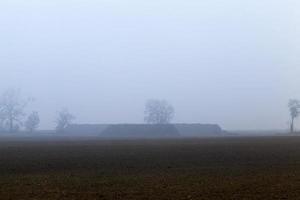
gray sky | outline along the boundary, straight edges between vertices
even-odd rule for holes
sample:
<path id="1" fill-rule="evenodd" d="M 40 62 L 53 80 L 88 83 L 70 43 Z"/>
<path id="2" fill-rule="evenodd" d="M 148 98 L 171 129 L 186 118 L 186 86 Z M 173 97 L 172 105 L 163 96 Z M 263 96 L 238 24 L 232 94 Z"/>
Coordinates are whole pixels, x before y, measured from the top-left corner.
<path id="1" fill-rule="evenodd" d="M 37 99 L 29 108 L 40 112 L 42 128 L 52 128 L 56 112 L 63 107 L 68 107 L 77 117 L 77 123 L 120 123 L 142 122 L 145 101 L 150 98 L 166 99 L 176 107 L 176 122 L 217 123 L 227 129 L 254 129 L 287 128 L 288 114 L 286 106 L 289 98 L 300 97 L 300 2 L 296 0 L 253 0 L 249 1 L 231 0 L 154 0 L 150 1 L 132 0 L 54 0 L 50 1 L 32 0 L 1 0 L 0 5 L 0 91 L 10 88 L 21 88 L 24 96 L 31 96 Z"/>

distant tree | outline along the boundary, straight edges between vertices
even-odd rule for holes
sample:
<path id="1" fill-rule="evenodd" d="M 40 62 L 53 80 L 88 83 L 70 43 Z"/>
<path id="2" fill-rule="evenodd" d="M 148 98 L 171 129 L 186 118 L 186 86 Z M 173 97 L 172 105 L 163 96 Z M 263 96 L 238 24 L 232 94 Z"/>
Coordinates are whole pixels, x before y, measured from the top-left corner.
<path id="1" fill-rule="evenodd" d="M 18 90 L 13 89 L 9 89 L 4 92 L 0 97 L 0 117 L 2 128 L 2 129 L 7 130 L 10 132 L 13 132 L 18 130 L 22 124 L 22 120 L 25 115 L 25 114 L 24 110 L 27 104 L 27 101 L 26 101 L 21 98 L 20 91 Z"/>
<path id="2" fill-rule="evenodd" d="M 148 100 L 146 103 L 145 107 L 145 111 L 144 113 L 145 115 L 144 120 L 146 123 L 153 124 L 166 124 L 170 123 L 174 116 L 174 110 L 173 106 L 168 103 L 167 101 L 163 100 Z"/>
<path id="3" fill-rule="evenodd" d="M 290 129 L 291 133 L 294 133 L 294 123 L 295 119 L 299 116 L 300 112 L 299 113 L 300 105 L 300 101 L 296 99 L 291 99 L 289 102 L 288 106 L 289 108 L 291 118 L 291 122 Z"/>
<path id="4" fill-rule="evenodd" d="M 40 122 L 40 120 L 38 112 L 32 112 L 28 117 L 25 123 L 25 127 L 27 131 L 31 133 L 35 131 L 38 127 Z"/>
<path id="5" fill-rule="evenodd" d="M 75 118 L 75 116 L 70 113 L 67 109 L 62 109 L 58 114 L 58 116 L 56 122 L 56 130 L 59 132 L 63 132 L 71 123 Z"/>

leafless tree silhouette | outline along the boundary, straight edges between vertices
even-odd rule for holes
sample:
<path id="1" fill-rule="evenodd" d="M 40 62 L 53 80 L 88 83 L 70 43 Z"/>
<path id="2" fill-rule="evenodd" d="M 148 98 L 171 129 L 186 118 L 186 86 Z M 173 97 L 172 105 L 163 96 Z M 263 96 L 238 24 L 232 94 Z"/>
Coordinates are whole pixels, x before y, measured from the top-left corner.
<path id="1" fill-rule="evenodd" d="M 291 99 L 289 102 L 288 106 L 289 108 L 291 119 L 290 129 L 291 133 L 294 133 L 294 123 L 295 119 L 299 116 L 300 112 L 299 114 L 300 105 L 300 101 L 296 99 Z"/>
<path id="2" fill-rule="evenodd" d="M 144 120 L 146 123 L 153 124 L 166 124 L 170 123 L 174 116 L 174 110 L 173 106 L 168 103 L 167 101 L 163 100 L 149 100 L 146 102 L 145 109 L 145 115 Z"/>
<path id="3" fill-rule="evenodd" d="M 0 97 L 0 116 L 2 128 L 11 132 L 17 131 L 22 124 L 22 120 L 25 115 L 24 110 L 28 102 L 22 99 L 20 94 L 20 90 L 10 89 L 4 92 Z"/>
<path id="4" fill-rule="evenodd" d="M 56 130 L 59 132 L 61 132 L 65 130 L 71 123 L 75 118 L 75 116 L 71 114 L 68 110 L 68 109 L 65 108 L 61 110 L 58 114 L 58 116 L 56 120 L 56 125 L 57 123 Z"/>

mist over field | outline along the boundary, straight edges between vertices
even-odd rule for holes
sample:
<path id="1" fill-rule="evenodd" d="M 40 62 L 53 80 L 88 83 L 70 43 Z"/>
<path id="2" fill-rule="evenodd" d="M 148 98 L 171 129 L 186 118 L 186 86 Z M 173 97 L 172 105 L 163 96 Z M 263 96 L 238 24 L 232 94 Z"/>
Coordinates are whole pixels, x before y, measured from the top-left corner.
<path id="1" fill-rule="evenodd" d="M 225 129 L 243 130 L 248 129 L 289 129 L 289 114 L 286 106 L 289 98 L 300 98 L 299 63 L 300 30 L 299 1 L 293 0 L 284 1 L 274 0 L 244 2 L 235 0 L 221 1 L 217 0 L 207 1 L 181 1 L 177 0 L 149 1 L 94 0 L 90 1 L 70 0 L 37 1 L 10 0 L 0 2 L 0 69 L 1 73 L 0 84 L 0 93 L 9 88 L 21 89 L 23 96 L 36 99 L 27 107 L 28 111 L 35 110 L 40 113 L 40 129 L 54 129 L 56 113 L 66 106 L 76 117 L 75 123 L 143 123 L 145 102 L 149 99 L 165 99 L 175 107 L 174 123 L 207 123 L 218 124 Z"/>
<path id="2" fill-rule="evenodd" d="M 300 13 L 300 0 L 149 0 L 0 0 L 0 200 L 150 200 L 289 200 L 299 199 L 300 193 Z"/>

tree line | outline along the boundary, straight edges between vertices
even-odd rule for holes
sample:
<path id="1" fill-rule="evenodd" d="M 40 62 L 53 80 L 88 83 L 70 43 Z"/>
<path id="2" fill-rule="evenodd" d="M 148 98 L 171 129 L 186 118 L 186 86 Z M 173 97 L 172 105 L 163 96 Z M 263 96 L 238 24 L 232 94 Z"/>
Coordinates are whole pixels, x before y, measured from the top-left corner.
<path id="1" fill-rule="evenodd" d="M 19 131 L 22 128 L 29 132 L 33 132 L 38 129 L 40 123 L 40 119 L 38 111 L 32 111 L 27 115 L 24 109 L 34 100 L 30 99 L 24 99 L 21 95 L 20 90 L 8 89 L 0 95 L 0 131 L 3 132 L 10 132 L 10 133 Z M 144 118 L 144 122 L 150 124 L 166 124 L 170 123 L 174 117 L 175 111 L 173 106 L 168 102 L 164 100 L 159 100 L 153 99 L 147 101 L 145 105 Z M 56 126 L 55 128 L 57 132 L 63 131 L 72 123 L 75 118 L 75 116 L 68 111 L 68 109 L 64 108 L 59 111 L 55 120 Z M 290 132 L 293 133 L 295 132 L 295 120 L 299 117 L 300 113 L 300 100 L 296 99 L 290 99 L 288 105 L 291 119 L 290 124 Z"/>
<path id="2" fill-rule="evenodd" d="M 18 132 L 22 127 L 28 132 L 32 133 L 38 129 L 40 123 L 40 119 L 38 111 L 32 111 L 27 115 L 25 111 L 27 107 L 33 100 L 31 99 L 24 99 L 21 95 L 20 90 L 8 89 L 0 95 L 0 132 L 7 132 L 11 133 Z M 66 109 L 62 109 L 58 114 L 56 120 L 56 131 L 60 131 L 66 128 L 71 122 L 75 117 Z"/>
<path id="3" fill-rule="evenodd" d="M 40 117 L 38 111 L 32 111 L 27 115 L 25 111 L 27 107 L 33 100 L 31 99 L 24 99 L 21 95 L 20 90 L 11 89 L 4 91 L 0 97 L 0 132 L 7 132 L 11 133 L 18 132 L 22 128 L 31 133 L 37 130 L 39 126 L 40 122 Z M 154 100 L 148 100 L 145 105 L 144 117 L 144 121 L 149 124 L 167 124 L 171 122 L 174 117 L 174 108 L 171 104 L 164 100 Z M 63 108 L 62 110 L 58 112 L 55 122 L 56 126 L 55 128 L 57 132 L 62 132 L 72 123 L 75 118 L 75 116 L 69 112 L 67 108 Z"/>

